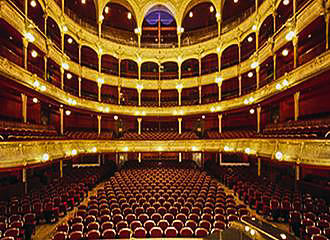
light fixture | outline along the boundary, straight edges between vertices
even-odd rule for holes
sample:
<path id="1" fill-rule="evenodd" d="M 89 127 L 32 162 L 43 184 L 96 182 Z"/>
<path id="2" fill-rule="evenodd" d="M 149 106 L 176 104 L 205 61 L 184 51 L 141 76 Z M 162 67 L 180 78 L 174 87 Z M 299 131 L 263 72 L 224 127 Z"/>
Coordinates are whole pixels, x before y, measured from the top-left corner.
<path id="1" fill-rule="evenodd" d="M 141 113 L 142 116 L 145 116 L 146 114 L 145 110 L 144 112 L 143 110 Z"/>
<path id="2" fill-rule="evenodd" d="M 137 84 L 136 87 L 138 90 L 142 90 L 143 89 L 143 85 L 141 84 Z"/>
<path id="3" fill-rule="evenodd" d="M 71 115 L 71 111 L 70 110 L 66 110 L 65 113 L 68 117 L 69 116 Z"/>
<path id="4" fill-rule="evenodd" d="M 34 87 L 39 87 L 40 85 L 39 81 L 37 80 L 35 80 L 33 84 Z"/>
<path id="5" fill-rule="evenodd" d="M 129 12 L 128 11 L 127 18 L 130 20 L 132 18 L 132 14 Z"/>
<path id="6" fill-rule="evenodd" d="M 282 84 L 284 85 L 282 86 L 288 86 L 289 84 L 288 80 L 286 79 L 284 79 Z"/>
<path id="7" fill-rule="evenodd" d="M 98 77 L 97 81 L 99 85 L 100 84 L 104 84 L 104 79 L 102 77 Z"/>
<path id="8" fill-rule="evenodd" d="M 36 58 L 38 55 L 37 51 L 33 50 L 32 49 L 31 56 L 34 58 Z"/>
<path id="9" fill-rule="evenodd" d="M 72 74 L 71 73 L 67 73 L 66 77 L 68 77 L 66 78 L 70 80 L 72 78 Z"/>
<path id="10" fill-rule="evenodd" d="M 234 3 L 238 3 L 238 0 L 234 0 Z"/>
<path id="11" fill-rule="evenodd" d="M 216 14 L 216 19 L 220 19 L 221 15 L 218 11 Z"/>
<path id="12" fill-rule="evenodd" d="M 178 114 L 181 115 L 185 114 L 184 113 L 184 111 L 183 110 L 179 110 Z"/>
<path id="13" fill-rule="evenodd" d="M 245 105 L 249 104 L 249 100 L 247 99 L 245 99 L 244 102 Z"/>
<path id="14" fill-rule="evenodd" d="M 250 229 L 249 226 L 245 226 L 245 230 L 247 233 Z"/>
<path id="15" fill-rule="evenodd" d="M 102 14 L 99 18 L 99 19 L 101 23 L 104 19 L 104 16 Z"/>
<path id="16" fill-rule="evenodd" d="M 106 111 L 107 113 L 110 111 L 109 107 L 106 107 L 105 109 L 105 113 Z"/>
<path id="17" fill-rule="evenodd" d="M 138 34 L 142 31 L 139 30 L 141 29 L 137 27 L 137 28 L 134 29 L 134 33 L 137 34 Z"/>
<path id="18" fill-rule="evenodd" d="M 75 149 L 74 148 L 71 152 L 72 155 L 77 155 L 77 150 Z"/>
<path id="19" fill-rule="evenodd" d="M 224 151 L 229 151 L 231 149 L 227 146 L 224 146 Z"/>
<path id="20" fill-rule="evenodd" d="M 116 115 L 114 115 L 114 120 L 118 120 L 118 116 Z"/>
<path id="21" fill-rule="evenodd" d="M 176 86 L 176 90 L 177 88 L 178 90 L 183 88 L 183 84 L 182 83 L 178 83 Z"/>
<path id="22" fill-rule="evenodd" d="M 216 50 L 218 51 L 216 52 L 218 52 L 222 51 L 221 50 L 220 46 L 219 48 L 218 46 Z"/>
<path id="23" fill-rule="evenodd" d="M 91 151 L 94 153 L 98 152 L 97 151 L 97 149 L 94 145 L 94 147 L 92 147 Z"/>
<path id="24" fill-rule="evenodd" d="M 37 5 L 35 0 L 32 0 L 30 3 L 31 7 L 36 7 L 36 5 Z"/>
<path id="25" fill-rule="evenodd" d="M 249 72 L 248 75 L 249 78 L 252 78 L 254 74 L 252 73 L 254 72 Z"/>
<path id="26" fill-rule="evenodd" d="M 67 26 L 65 24 L 62 29 L 63 29 L 63 32 L 67 32 L 68 30 Z"/>
<path id="27" fill-rule="evenodd" d="M 210 111 L 212 112 L 216 112 L 214 111 L 216 110 L 214 106 L 212 107 L 211 107 Z"/>
<path id="28" fill-rule="evenodd" d="M 286 5 L 287 5 L 291 2 L 288 0 L 283 0 L 283 4 Z"/>
<path id="29" fill-rule="evenodd" d="M 294 37 L 295 36 L 295 32 L 291 30 L 291 31 L 288 32 L 285 37 L 287 41 L 291 41 Z"/>
<path id="30" fill-rule="evenodd" d="M 223 81 L 223 77 L 219 76 L 217 76 L 215 80 L 217 84 L 218 83 L 221 83 Z"/>
<path id="31" fill-rule="evenodd" d="M 253 41 L 253 37 L 251 36 L 249 36 L 247 40 L 249 40 L 247 41 L 251 43 Z"/>
<path id="32" fill-rule="evenodd" d="M 277 83 L 279 84 L 275 84 L 277 85 L 275 86 L 277 90 L 281 90 L 282 87 L 280 83 Z"/>
<path id="33" fill-rule="evenodd" d="M 280 234 L 281 239 L 285 240 L 287 238 L 285 234 L 283 233 Z"/>
<path id="34" fill-rule="evenodd" d="M 249 148 L 245 148 L 245 152 L 246 154 L 250 154 L 251 153 L 251 149 Z"/>
<path id="35" fill-rule="evenodd" d="M 257 68 L 258 64 L 257 60 L 256 62 L 255 60 L 251 65 L 252 70 L 253 69 Z"/>
<path id="36" fill-rule="evenodd" d="M 33 100 L 32 98 L 33 103 L 38 103 L 38 99 L 34 97 Z"/>
<path id="37" fill-rule="evenodd" d="M 254 102 L 254 98 L 251 96 L 249 99 L 250 104 L 251 103 Z"/>
<path id="38" fill-rule="evenodd" d="M 210 12 L 213 13 L 214 11 L 214 7 L 212 6 L 210 6 Z"/>
<path id="39" fill-rule="evenodd" d="M 282 56 L 288 56 L 289 51 L 287 50 L 289 49 L 283 49 L 282 54 Z"/>
<path id="40" fill-rule="evenodd" d="M 254 236 L 256 232 L 253 228 L 252 230 L 251 228 L 250 233 L 253 237 Z"/>
<path id="41" fill-rule="evenodd" d="M 35 41 L 35 37 L 31 34 L 33 33 L 27 32 L 25 34 L 25 39 L 26 37 L 27 41 L 31 43 Z"/>
<path id="42" fill-rule="evenodd" d="M 256 31 L 257 30 L 257 26 L 255 25 L 253 25 L 252 28 L 253 31 Z"/>
<path id="43" fill-rule="evenodd" d="M 46 153 L 45 152 L 42 156 L 43 161 L 48 161 L 49 159 L 49 155 Z"/>
<path id="44" fill-rule="evenodd" d="M 46 86 L 42 85 L 40 88 L 41 91 L 46 91 Z"/>
<path id="45" fill-rule="evenodd" d="M 105 13 L 108 14 L 109 12 L 109 7 L 107 5 L 105 8 Z"/>
<path id="46" fill-rule="evenodd" d="M 123 151 L 126 152 L 128 152 L 128 147 L 126 146 L 127 147 L 123 147 Z"/>
<path id="47" fill-rule="evenodd" d="M 195 146 L 192 146 L 192 151 L 197 151 L 199 149 Z"/>
<path id="48" fill-rule="evenodd" d="M 135 111 L 135 115 L 138 115 L 136 116 L 140 115 L 140 112 L 139 111 Z"/>
<path id="49" fill-rule="evenodd" d="M 69 67 L 68 63 L 64 62 L 62 63 L 62 67 L 64 70 L 68 70 L 69 68 Z"/>
<path id="50" fill-rule="evenodd" d="M 137 62 L 141 63 L 142 62 L 142 58 L 140 56 L 137 58 Z"/>
<path id="51" fill-rule="evenodd" d="M 278 150 L 275 154 L 275 158 L 278 160 L 282 160 L 283 156 L 283 153 L 279 151 Z"/>
<path id="52" fill-rule="evenodd" d="M 193 12 L 191 10 L 189 13 L 189 17 L 192 18 L 193 16 Z"/>
<path id="53" fill-rule="evenodd" d="M 249 111 L 250 114 L 254 114 L 255 112 L 254 108 L 251 108 Z"/>
<path id="54" fill-rule="evenodd" d="M 202 115 L 202 119 L 205 119 L 205 115 Z"/>
<path id="55" fill-rule="evenodd" d="M 74 43 L 73 42 L 73 40 L 70 36 L 70 38 L 68 38 L 67 42 L 70 44 Z"/>
<path id="56" fill-rule="evenodd" d="M 82 5 L 83 4 L 86 4 L 86 0 L 81 0 Z"/>

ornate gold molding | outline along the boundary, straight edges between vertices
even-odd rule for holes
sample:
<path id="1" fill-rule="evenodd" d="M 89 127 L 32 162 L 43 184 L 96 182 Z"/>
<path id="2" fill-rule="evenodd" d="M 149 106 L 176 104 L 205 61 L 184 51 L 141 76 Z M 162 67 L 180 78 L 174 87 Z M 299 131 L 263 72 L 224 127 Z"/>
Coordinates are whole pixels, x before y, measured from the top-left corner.
<path id="1" fill-rule="evenodd" d="M 215 139 L 211 140 L 178 140 L 156 141 L 130 141 L 110 140 L 106 141 L 90 140 L 62 140 L 10 142 L 4 142 L 0 143 L 0 156 L 2 168 L 9 168 L 20 167 L 28 165 L 50 162 L 55 159 L 68 157 L 72 156 L 73 150 L 77 150 L 77 154 L 116 152 L 195 152 L 225 152 L 225 150 L 232 152 L 245 152 L 248 147 L 251 154 L 260 156 L 273 158 L 277 152 L 281 152 L 284 158 L 279 161 L 294 162 L 301 164 L 324 166 L 330 166 L 330 142 L 327 140 L 286 139 Z M 44 154 L 48 154 L 49 160 L 45 160 Z"/>
<path id="2" fill-rule="evenodd" d="M 222 101 L 214 103 L 195 106 L 157 107 L 148 107 L 126 106 L 101 103 L 84 99 L 72 95 L 41 79 L 22 68 L 2 57 L 0 57 L 0 74 L 4 75 L 9 78 L 23 85 L 36 90 L 36 91 L 49 97 L 66 105 L 72 105 L 73 100 L 77 103 L 72 106 L 83 109 L 95 112 L 143 116 L 162 116 L 185 115 L 205 114 L 211 112 L 221 112 L 246 106 L 243 100 L 250 99 L 254 100 L 248 104 L 256 104 L 277 94 L 280 92 L 306 81 L 312 77 L 330 69 L 330 51 L 328 51 L 294 70 L 287 75 L 280 78 L 249 94 L 229 100 Z M 276 89 L 276 85 L 283 82 L 285 80 L 289 81 L 286 89 L 278 90 Z M 42 85 L 46 86 L 46 91 L 42 91 L 40 86 L 36 88 L 34 84 L 36 80 Z"/>

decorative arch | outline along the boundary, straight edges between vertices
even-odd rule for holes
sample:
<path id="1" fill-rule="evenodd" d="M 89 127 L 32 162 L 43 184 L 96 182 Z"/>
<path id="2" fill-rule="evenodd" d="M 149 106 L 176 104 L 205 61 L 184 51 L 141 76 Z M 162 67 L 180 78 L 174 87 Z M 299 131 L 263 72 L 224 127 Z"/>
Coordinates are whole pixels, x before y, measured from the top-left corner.
<path id="1" fill-rule="evenodd" d="M 221 59 L 221 69 L 227 68 L 237 64 L 239 63 L 239 53 L 238 44 L 233 44 L 229 46 L 222 52 Z"/>
<path id="2" fill-rule="evenodd" d="M 199 63 L 198 59 L 188 59 L 184 61 L 181 66 L 181 72 L 182 78 L 187 78 L 197 76 L 199 75 Z"/>
<path id="3" fill-rule="evenodd" d="M 37 6 L 33 7 L 29 4 L 28 5 L 28 18 L 32 19 L 32 20 L 38 27 L 43 33 L 44 31 L 44 9 L 42 5 L 41 6 L 42 1 L 35 1 Z"/>
<path id="4" fill-rule="evenodd" d="M 119 75 L 119 60 L 113 56 L 107 54 L 103 54 L 101 58 L 101 71 L 102 73 L 106 73 L 117 76 Z"/>
<path id="5" fill-rule="evenodd" d="M 157 63 L 153 62 L 143 62 L 141 66 L 141 78 L 144 79 L 151 80 L 155 80 L 159 79 L 159 67 Z"/>
<path id="6" fill-rule="evenodd" d="M 101 14 L 104 13 L 105 8 L 108 4 L 112 4 L 113 3 L 121 5 L 126 8 L 126 9 L 132 13 L 132 17 L 137 21 L 137 17 L 138 17 L 136 13 L 135 9 L 139 9 L 139 7 L 134 0 L 130 2 L 126 0 L 107 0 L 105 1 L 101 1 L 100 8 L 100 12 Z"/>
<path id="7" fill-rule="evenodd" d="M 232 0 L 224 0 L 222 9 L 221 10 L 222 23 L 225 24 L 229 22 L 235 21 L 239 16 L 243 14 L 248 16 L 249 15 L 245 12 L 249 10 L 247 9 L 251 9 L 251 15 L 255 9 L 255 0 L 247 0 L 239 1 L 236 3 Z"/>
<path id="8" fill-rule="evenodd" d="M 214 53 L 207 55 L 201 59 L 201 71 L 202 75 L 211 73 L 218 72 L 219 68 L 218 59 L 218 54 Z"/>
<path id="9" fill-rule="evenodd" d="M 250 34 L 246 36 L 240 44 L 241 58 L 240 60 L 241 62 L 247 60 L 256 50 L 256 36 L 255 32 L 251 32 Z"/>
<path id="10" fill-rule="evenodd" d="M 177 62 L 172 61 L 170 62 L 166 62 L 162 63 L 160 67 L 161 75 L 161 80 L 177 79 L 179 78 L 178 74 L 178 70 L 179 66 L 178 66 Z"/>
<path id="11" fill-rule="evenodd" d="M 96 28 L 97 26 L 99 14 L 98 13 L 98 5 L 96 0 L 85 0 L 86 2 L 85 4 L 81 4 L 81 1 L 70 1 L 66 0 L 65 3 L 65 7 L 66 11 L 68 11 L 72 12 L 79 18 L 86 23 L 87 23 L 93 27 Z"/>
<path id="12" fill-rule="evenodd" d="M 269 15 L 262 23 L 260 26 L 259 33 L 259 46 L 260 46 L 265 42 L 266 42 L 268 38 L 272 36 L 274 32 L 274 22 L 273 15 Z"/>
<path id="13" fill-rule="evenodd" d="M 66 55 L 68 55 L 71 60 L 77 63 L 79 63 L 79 45 L 77 39 L 71 35 L 67 34 L 65 34 L 64 37 L 64 51 Z"/>
<path id="14" fill-rule="evenodd" d="M 46 35 L 61 49 L 61 32 L 59 27 L 57 23 L 53 18 L 49 17 L 47 19 L 47 30 Z"/>
<path id="15" fill-rule="evenodd" d="M 137 79 L 138 77 L 138 64 L 134 61 L 129 59 L 125 59 L 121 61 L 120 66 L 120 76 L 123 77 Z"/>
<path id="16" fill-rule="evenodd" d="M 87 67 L 92 68 L 90 69 L 98 70 L 98 55 L 96 51 L 88 46 L 85 45 L 81 47 L 81 65 Z"/>

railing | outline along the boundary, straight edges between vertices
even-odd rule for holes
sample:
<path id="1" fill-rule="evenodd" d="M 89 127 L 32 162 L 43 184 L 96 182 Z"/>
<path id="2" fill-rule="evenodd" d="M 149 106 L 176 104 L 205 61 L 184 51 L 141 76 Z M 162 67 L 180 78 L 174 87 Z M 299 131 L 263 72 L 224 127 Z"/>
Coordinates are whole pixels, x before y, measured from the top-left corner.
<path id="1" fill-rule="evenodd" d="M 0 55 L 6 58 L 10 61 L 20 66 L 23 66 L 23 56 L 21 56 L 16 53 L 10 49 L 6 47 L 2 44 L 0 46 Z"/>
<path id="2" fill-rule="evenodd" d="M 183 46 L 187 46 L 195 44 L 206 41 L 210 39 L 214 38 L 218 36 L 218 28 L 217 24 L 201 29 L 195 30 L 188 32 L 184 32 L 182 36 L 181 45 Z"/>
<path id="3" fill-rule="evenodd" d="M 301 55 L 298 57 L 299 63 L 299 65 L 305 64 L 306 63 L 318 56 L 325 51 L 326 42 L 324 41 L 322 41 L 322 42 L 313 47 L 309 49 Z"/>
<path id="4" fill-rule="evenodd" d="M 221 33 L 223 34 L 231 30 L 239 24 L 243 22 L 246 19 L 255 11 L 255 6 L 256 5 L 252 6 L 248 9 L 242 13 L 243 14 L 238 17 L 232 17 L 229 19 L 223 22 L 222 23 Z"/>

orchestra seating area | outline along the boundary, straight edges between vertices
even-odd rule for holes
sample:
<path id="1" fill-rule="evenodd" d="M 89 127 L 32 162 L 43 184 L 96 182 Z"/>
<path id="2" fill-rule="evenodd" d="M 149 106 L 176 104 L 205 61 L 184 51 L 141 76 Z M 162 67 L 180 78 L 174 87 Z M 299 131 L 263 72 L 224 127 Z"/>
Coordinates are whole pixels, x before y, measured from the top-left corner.
<path id="1" fill-rule="evenodd" d="M 80 204 L 76 213 L 67 223 L 62 224 L 57 227 L 57 231 L 52 240 L 67 239 L 71 240 L 80 239 L 84 236 L 88 239 L 100 239 L 127 238 L 133 237 L 138 238 L 156 237 L 160 238 L 165 237 L 205 237 L 213 232 L 220 231 L 227 228 L 231 221 L 237 221 L 243 216 L 249 215 L 249 210 L 243 205 L 236 202 L 233 195 L 226 193 L 221 185 L 204 171 L 197 169 L 195 165 L 190 162 L 170 164 L 164 163 L 162 164 L 142 163 L 137 167 L 123 169 L 117 172 L 97 190 L 97 194 L 90 196 L 87 204 Z"/>
<path id="2" fill-rule="evenodd" d="M 185 132 L 182 132 L 182 134 L 177 133 L 179 132 L 169 131 L 170 132 L 147 131 L 148 132 L 143 132 L 139 134 L 135 132 L 127 132 L 123 135 L 122 139 L 129 140 L 175 140 L 194 139 L 198 139 L 197 135 L 193 132 L 189 131 Z"/>
<path id="3" fill-rule="evenodd" d="M 281 184 L 272 182 L 267 177 L 258 177 L 256 173 L 255 169 L 240 167 L 235 168 L 228 168 L 222 169 L 222 179 L 225 185 L 234 190 L 236 195 L 247 205 L 265 218 L 276 222 L 280 221 L 285 223 L 289 223 L 291 231 L 300 239 L 320 239 L 312 236 L 315 235 L 323 235 L 330 238 L 330 206 L 324 199 L 317 196 L 313 196 L 309 193 L 304 191 L 294 191 L 294 187 L 289 185 L 287 181 L 282 180 Z"/>
<path id="4" fill-rule="evenodd" d="M 67 131 L 66 131 L 64 135 L 68 138 L 71 139 L 96 139 L 103 140 L 112 139 L 113 137 L 113 132 L 107 131 L 109 132 L 103 131 L 100 135 L 96 132 L 98 131 L 83 131 L 71 130 Z"/>
<path id="5" fill-rule="evenodd" d="M 8 240 L 25 239 L 31 239 L 31 235 L 35 232 L 36 225 L 46 222 L 47 223 L 52 223 L 57 222 L 60 216 L 66 215 L 67 211 L 71 210 L 82 202 L 87 195 L 88 190 L 93 188 L 107 174 L 108 169 L 100 168 L 91 168 L 87 169 L 72 169 L 69 171 L 65 171 L 63 178 L 56 178 L 49 184 L 36 187 L 32 187 L 26 195 L 12 197 L 6 201 L 0 202 L 0 238 Z"/>
<path id="6" fill-rule="evenodd" d="M 242 138 L 249 138 L 254 136 L 255 134 L 255 130 L 247 129 L 245 130 L 230 130 L 226 131 L 226 130 L 221 133 L 218 132 L 220 131 L 208 131 L 207 134 L 207 138 L 212 139 L 223 139 Z"/>

